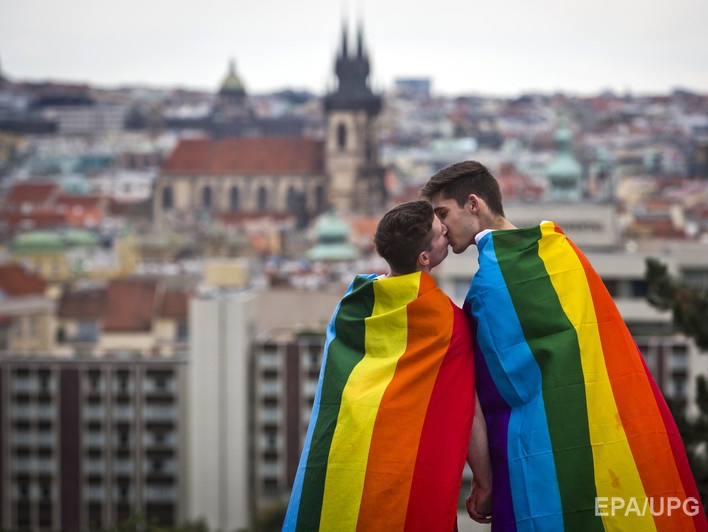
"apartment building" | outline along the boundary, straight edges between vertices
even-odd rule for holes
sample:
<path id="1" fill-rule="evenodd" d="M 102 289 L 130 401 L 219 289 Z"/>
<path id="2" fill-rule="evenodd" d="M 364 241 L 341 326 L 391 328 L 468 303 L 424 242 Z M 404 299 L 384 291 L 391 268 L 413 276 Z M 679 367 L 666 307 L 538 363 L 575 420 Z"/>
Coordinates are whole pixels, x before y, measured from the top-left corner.
<path id="1" fill-rule="evenodd" d="M 325 340 L 325 330 L 270 330 L 257 338 L 253 347 L 253 459 L 252 484 L 255 510 L 260 512 L 286 505 L 298 465 L 300 454 L 307 430 L 318 381 Z"/>
<path id="2" fill-rule="evenodd" d="M 59 530 L 63 531 L 100 529 L 119 522 L 138 512 L 167 526 L 183 521 L 181 465 L 184 452 L 184 426 L 181 416 L 186 358 L 96 359 L 77 356 L 70 358 L 1 355 L 0 360 L 0 499 L 0 527 L 4 529 Z"/>
<path id="3" fill-rule="evenodd" d="M 57 302 L 48 294 L 48 284 L 37 275 L 15 264 L 0 265 L 0 476 L 0 528 L 67 531 L 107 528 L 139 512 L 163 525 L 176 525 L 184 520 L 184 412 L 186 353 L 186 293 L 172 290 L 153 280 L 125 280 L 108 282 L 89 290 L 66 290 Z"/>

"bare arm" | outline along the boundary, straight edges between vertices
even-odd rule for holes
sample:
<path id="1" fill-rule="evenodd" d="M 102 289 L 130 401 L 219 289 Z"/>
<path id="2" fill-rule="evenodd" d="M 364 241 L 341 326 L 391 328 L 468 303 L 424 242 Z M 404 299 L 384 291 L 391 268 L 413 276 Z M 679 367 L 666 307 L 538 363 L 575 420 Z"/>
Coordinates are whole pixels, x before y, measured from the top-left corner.
<path id="1" fill-rule="evenodd" d="M 475 393 L 476 404 L 471 437 L 468 448 L 467 459 L 473 474 L 472 489 L 466 502 L 468 513 L 473 520 L 482 523 L 491 523 L 492 472 L 487 434 L 487 427 L 477 394 Z"/>

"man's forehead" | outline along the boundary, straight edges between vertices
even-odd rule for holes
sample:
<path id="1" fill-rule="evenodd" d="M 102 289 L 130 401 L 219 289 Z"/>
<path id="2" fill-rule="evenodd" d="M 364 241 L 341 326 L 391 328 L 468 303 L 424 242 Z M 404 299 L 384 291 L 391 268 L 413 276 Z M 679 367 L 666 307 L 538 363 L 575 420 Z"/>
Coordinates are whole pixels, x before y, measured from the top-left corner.
<path id="1" fill-rule="evenodd" d="M 433 198 L 432 203 L 435 212 L 437 213 L 441 211 L 450 207 L 450 203 L 455 201 L 451 198 L 444 198 L 440 196 Z"/>

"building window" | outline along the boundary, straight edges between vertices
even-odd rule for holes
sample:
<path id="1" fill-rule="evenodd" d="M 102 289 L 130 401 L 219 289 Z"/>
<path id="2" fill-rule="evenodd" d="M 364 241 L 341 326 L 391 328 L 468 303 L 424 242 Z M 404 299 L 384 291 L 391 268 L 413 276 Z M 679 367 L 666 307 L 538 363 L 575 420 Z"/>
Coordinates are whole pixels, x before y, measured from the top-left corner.
<path id="1" fill-rule="evenodd" d="M 177 342 L 187 342 L 189 339 L 189 331 L 187 322 L 180 322 L 177 324 L 176 339 Z"/>
<path id="2" fill-rule="evenodd" d="M 233 212 L 237 212 L 239 209 L 239 204 L 240 200 L 238 187 L 233 186 L 230 191 L 230 210 Z"/>
<path id="3" fill-rule="evenodd" d="M 212 206 L 212 191 L 210 186 L 205 186 L 202 190 L 202 207 L 207 210 L 210 210 Z"/>
<path id="4" fill-rule="evenodd" d="M 682 277 L 685 282 L 690 286 L 697 289 L 704 289 L 708 287 L 708 270 L 704 269 L 694 268 L 688 268 L 682 270 Z"/>
<path id="5" fill-rule="evenodd" d="M 167 186 L 162 189 L 162 206 L 164 210 L 169 210 L 173 208 L 173 195 L 171 186 Z"/>
<path id="6" fill-rule="evenodd" d="M 21 338 L 23 335 L 23 319 L 22 317 L 18 317 L 12 322 L 14 335 L 17 338 Z"/>
<path id="7" fill-rule="evenodd" d="M 96 322 L 88 321 L 83 321 L 78 323 L 78 326 L 76 340 L 78 342 L 88 342 L 93 343 L 97 342 L 98 338 L 98 325 Z"/>
<path id="8" fill-rule="evenodd" d="M 101 374 L 98 372 L 92 371 L 87 374 L 88 384 L 89 390 L 95 392 L 100 390 L 101 386 Z"/>
<path id="9" fill-rule="evenodd" d="M 39 390 L 42 392 L 46 392 L 50 391 L 50 377 L 49 373 L 45 372 L 41 372 L 38 376 L 39 382 Z"/>
<path id="10" fill-rule="evenodd" d="M 288 190 L 287 199 L 287 209 L 292 212 L 295 212 L 298 208 L 298 194 L 295 189 L 292 185 Z"/>
<path id="11" fill-rule="evenodd" d="M 267 200 L 268 200 L 266 187 L 261 186 L 258 191 L 258 196 L 257 203 L 259 211 L 265 211 L 267 208 Z"/>
<path id="12" fill-rule="evenodd" d="M 347 134 L 346 127 L 344 124 L 340 123 L 337 128 L 337 145 L 340 151 L 342 151 L 346 148 Z"/>
<path id="13" fill-rule="evenodd" d="M 634 298 L 643 298 L 647 295 L 648 291 L 648 283 L 644 280 L 631 280 L 631 296 Z"/>
<path id="14" fill-rule="evenodd" d="M 324 210 L 326 206 L 326 200 L 325 191 L 323 186 L 318 186 L 315 193 L 316 197 L 316 208 L 318 212 Z"/>

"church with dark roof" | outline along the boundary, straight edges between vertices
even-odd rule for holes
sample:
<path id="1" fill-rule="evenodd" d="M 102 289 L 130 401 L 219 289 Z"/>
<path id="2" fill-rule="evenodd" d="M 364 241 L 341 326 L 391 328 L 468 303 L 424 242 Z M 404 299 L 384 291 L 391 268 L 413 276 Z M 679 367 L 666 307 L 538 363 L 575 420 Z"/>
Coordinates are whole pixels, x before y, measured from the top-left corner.
<path id="1" fill-rule="evenodd" d="M 324 96 L 325 138 L 321 140 L 306 136 L 298 119 L 265 120 L 256 116 L 249 106 L 247 93 L 233 61 L 219 91 L 206 138 L 183 138 L 165 162 L 156 183 L 153 198 L 153 220 L 158 227 L 190 225 L 204 219 L 235 219 L 262 215 L 293 216 L 300 220 L 309 220 L 331 208 L 342 214 L 372 215 L 382 212 L 385 205 L 385 189 L 378 151 L 378 118 L 382 104 L 381 96 L 372 90 L 369 79 L 370 63 L 361 27 L 357 30 L 355 46 L 350 47 L 346 27 L 342 32 L 341 44 L 335 59 L 336 88 Z"/>

